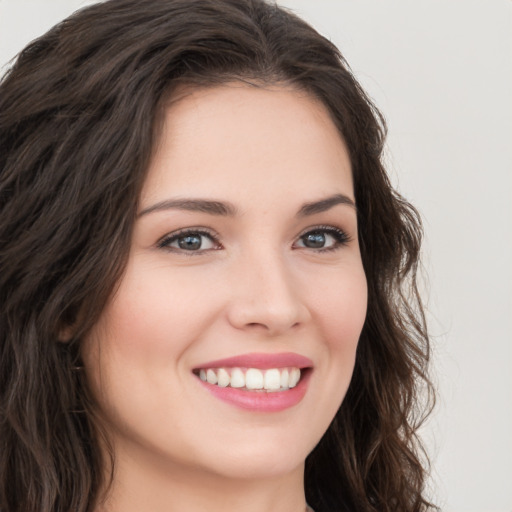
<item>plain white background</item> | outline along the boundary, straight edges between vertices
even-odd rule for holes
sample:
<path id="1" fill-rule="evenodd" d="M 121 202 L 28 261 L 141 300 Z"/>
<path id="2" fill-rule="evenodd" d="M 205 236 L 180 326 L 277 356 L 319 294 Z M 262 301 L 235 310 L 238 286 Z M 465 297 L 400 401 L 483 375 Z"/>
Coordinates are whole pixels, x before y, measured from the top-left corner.
<path id="1" fill-rule="evenodd" d="M 504 0 L 282 0 L 278 3 L 290 7 L 338 45 L 357 77 L 386 116 L 389 127 L 387 162 L 394 184 L 423 214 L 426 232 L 424 263 L 428 277 L 428 311 L 435 355 L 434 377 L 439 391 L 438 408 L 423 432 L 433 460 L 432 496 L 445 512 L 512 512 L 512 76 L 512 1 Z M 0 66 L 5 73 L 8 61 L 29 42 L 76 9 L 91 2 L 83 0 L 0 0 Z"/>

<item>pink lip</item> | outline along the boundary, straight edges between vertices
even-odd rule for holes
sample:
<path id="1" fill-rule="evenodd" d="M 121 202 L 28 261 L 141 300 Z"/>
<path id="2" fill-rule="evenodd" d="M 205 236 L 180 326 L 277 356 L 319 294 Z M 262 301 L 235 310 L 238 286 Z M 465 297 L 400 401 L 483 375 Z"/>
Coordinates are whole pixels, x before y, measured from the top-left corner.
<path id="1" fill-rule="evenodd" d="M 259 391 L 251 391 L 228 387 L 220 387 L 216 385 L 212 385 L 197 378 L 198 382 L 215 397 L 223 401 L 240 408 L 257 412 L 278 412 L 298 404 L 302 399 L 306 393 L 311 374 L 311 370 L 307 370 L 299 382 L 296 387 L 284 391 L 268 392 L 263 390 Z"/>
<path id="2" fill-rule="evenodd" d="M 296 367 L 301 369 L 313 366 L 313 362 L 307 357 L 294 353 L 278 353 L 274 354 L 266 353 L 249 353 L 228 358 L 207 362 L 196 367 L 195 369 L 201 369 L 227 367 L 251 368 L 268 369 L 273 368 Z"/>

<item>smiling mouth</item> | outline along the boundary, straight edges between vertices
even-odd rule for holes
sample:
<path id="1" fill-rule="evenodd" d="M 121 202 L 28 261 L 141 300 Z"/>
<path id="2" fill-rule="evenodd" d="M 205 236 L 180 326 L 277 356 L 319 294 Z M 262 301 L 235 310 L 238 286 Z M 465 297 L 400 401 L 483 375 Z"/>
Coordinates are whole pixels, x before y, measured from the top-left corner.
<path id="1" fill-rule="evenodd" d="M 297 386 L 303 375 L 310 368 L 304 368 L 292 367 L 260 369 L 256 368 L 226 367 L 220 367 L 218 368 L 202 368 L 194 370 L 194 374 L 204 382 L 222 388 L 229 387 L 247 391 L 262 392 L 275 392 L 286 391 Z"/>

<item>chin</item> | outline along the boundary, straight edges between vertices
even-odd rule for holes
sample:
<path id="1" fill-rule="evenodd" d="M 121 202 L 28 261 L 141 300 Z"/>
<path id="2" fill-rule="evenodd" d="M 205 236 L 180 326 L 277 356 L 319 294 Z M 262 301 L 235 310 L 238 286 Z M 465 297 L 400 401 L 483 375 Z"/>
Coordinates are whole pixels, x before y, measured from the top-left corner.
<path id="1" fill-rule="evenodd" d="M 287 439 L 283 439 L 277 436 L 273 439 L 266 438 L 261 434 L 250 442 L 232 443 L 228 446 L 221 447 L 220 451 L 209 452 L 203 460 L 209 460 L 210 464 L 207 464 L 214 472 L 227 478 L 260 480 L 261 479 L 282 477 L 298 470 L 302 471 L 306 457 L 314 447 L 317 442 L 294 438 L 288 434 Z"/>
<path id="2" fill-rule="evenodd" d="M 272 455 L 258 457 L 250 459 L 246 457 L 235 457 L 224 461 L 222 465 L 216 468 L 217 475 L 231 479 L 256 480 L 264 480 L 270 478 L 279 478 L 287 476 L 296 471 L 302 471 L 304 464 L 305 458 L 297 457 L 295 453 L 277 453 L 274 451 Z"/>

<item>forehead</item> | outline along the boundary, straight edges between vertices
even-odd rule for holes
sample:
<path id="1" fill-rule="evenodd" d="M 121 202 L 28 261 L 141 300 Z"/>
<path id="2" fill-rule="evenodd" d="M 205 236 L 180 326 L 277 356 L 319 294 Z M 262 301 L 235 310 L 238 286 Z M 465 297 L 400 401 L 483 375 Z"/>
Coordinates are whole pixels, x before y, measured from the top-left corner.
<path id="1" fill-rule="evenodd" d="M 340 186 L 340 192 L 353 196 L 351 166 L 345 144 L 328 111 L 322 103 L 306 92 L 289 87 L 257 87 L 239 83 L 230 83 L 218 87 L 184 90 L 172 97 L 165 110 L 161 130 L 143 191 L 142 203 L 165 199 L 165 194 L 210 196 L 228 194 L 240 196 L 241 192 L 248 189 L 263 195 L 282 194 L 284 190 L 290 191 L 314 187 L 317 194 L 329 195 L 333 187 Z"/>

